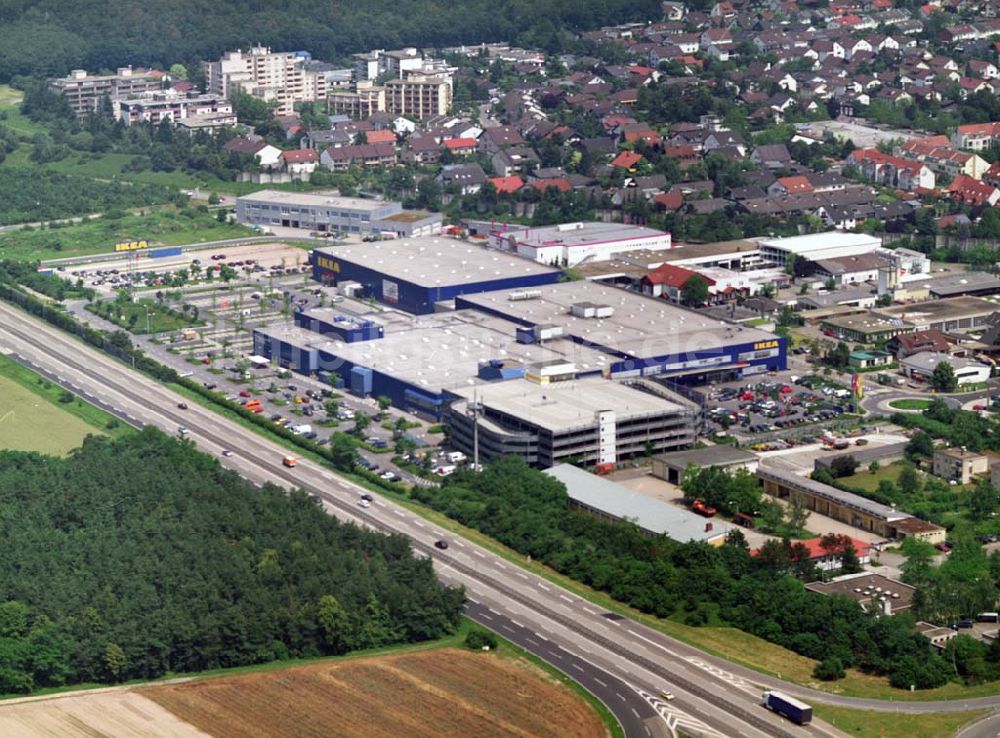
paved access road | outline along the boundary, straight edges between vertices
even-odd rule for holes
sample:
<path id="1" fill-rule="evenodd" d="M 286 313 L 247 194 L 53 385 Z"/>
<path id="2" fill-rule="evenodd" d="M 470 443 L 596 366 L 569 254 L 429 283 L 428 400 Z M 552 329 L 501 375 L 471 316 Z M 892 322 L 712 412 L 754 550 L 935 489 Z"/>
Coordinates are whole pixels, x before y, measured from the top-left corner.
<path id="1" fill-rule="evenodd" d="M 202 450 L 219 456 L 225 448 L 234 454 L 219 460 L 255 483 L 271 482 L 287 487 L 298 486 L 318 496 L 336 517 L 409 536 L 418 555 L 430 557 L 443 582 L 464 585 L 470 599 L 470 614 L 478 621 L 514 640 L 593 690 L 622 722 L 628 736 L 672 736 L 676 726 L 691 734 L 777 738 L 789 736 L 838 736 L 842 734 L 819 721 L 806 728 L 798 728 L 758 706 L 761 685 L 775 686 L 812 701 L 916 713 L 1000 706 L 1000 699 L 989 698 L 953 703 L 893 703 L 837 697 L 787 684 L 709 655 L 629 619 L 612 614 L 470 542 L 458 539 L 399 505 L 377 496 L 372 508 L 362 509 L 357 504 L 362 488 L 311 462 L 302 462 L 294 469 L 283 468 L 280 461 L 286 450 L 275 443 L 200 406 L 178 410 L 178 395 L 55 329 L 7 305 L 0 305 L 0 347 L 32 362 L 88 399 L 98 398 L 132 423 L 154 425 L 173 433 L 182 424 L 191 430 L 189 436 Z M 440 552 L 432 543 L 442 537 L 452 541 L 448 549 Z M 678 698 L 668 703 L 656 697 L 664 690 L 671 690 Z"/>

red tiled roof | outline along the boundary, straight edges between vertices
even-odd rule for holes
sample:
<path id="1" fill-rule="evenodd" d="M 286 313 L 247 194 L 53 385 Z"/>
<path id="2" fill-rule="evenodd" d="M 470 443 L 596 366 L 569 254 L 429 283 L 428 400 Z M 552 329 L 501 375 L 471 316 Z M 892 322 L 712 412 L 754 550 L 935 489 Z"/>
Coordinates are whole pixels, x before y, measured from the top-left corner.
<path id="1" fill-rule="evenodd" d="M 684 285 L 691 277 L 699 275 L 695 271 L 668 263 L 665 263 L 660 266 L 648 272 L 643 278 L 643 282 L 647 282 L 650 284 L 659 284 L 679 289 L 683 288 Z M 709 284 L 714 284 L 713 280 L 705 278 Z"/>
<path id="2" fill-rule="evenodd" d="M 564 193 L 572 190 L 572 186 L 566 178 L 550 178 L 529 182 L 528 185 L 537 189 L 543 193 L 550 188 L 554 188 Z"/>
<path id="3" fill-rule="evenodd" d="M 654 203 L 665 210 L 672 211 L 678 211 L 684 204 L 682 193 L 678 192 L 669 192 L 656 195 L 653 199 Z"/>
<path id="4" fill-rule="evenodd" d="M 391 130 L 373 130 L 365 132 L 366 141 L 370 144 L 389 143 L 396 144 L 396 135 Z"/>
<path id="5" fill-rule="evenodd" d="M 512 194 L 517 192 L 524 186 L 524 182 L 520 176 L 515 175 L 506 177 L 495 177 L 488 180 L 495 188 L 498 193 L 505 193 Z"/>
<path id="6" fill-rule="evenodd" d="M 811 192 L 813 188 L 807 177 L 799 175 L 780 178 L 776 181 L 790 194 L 797 193 L 804 193 Z"/>
<path id="7" fill-rule="evenodd" d="M 639 154 L 629 151 L 622 151 L 611 163 L 614 167 L 626 169 L 632 169 L 644 158 Z"/>
<path id="8" fill-rule="evenodd" d="M 450 138 L 452 139 L 447 139 L 442 142 L 445 147 L 450 150 L 454 150 L 475 149 L 477 146 L 477 141 L 473 138 Z"/>
<path id="9" fill-rule="evenodd" d="M 319 161 L 319 155 L 316 149 L 307 148 L 305 149 L 296 149 L 283 151 L 281 157 L 288 163 L 306 163 Z"/>

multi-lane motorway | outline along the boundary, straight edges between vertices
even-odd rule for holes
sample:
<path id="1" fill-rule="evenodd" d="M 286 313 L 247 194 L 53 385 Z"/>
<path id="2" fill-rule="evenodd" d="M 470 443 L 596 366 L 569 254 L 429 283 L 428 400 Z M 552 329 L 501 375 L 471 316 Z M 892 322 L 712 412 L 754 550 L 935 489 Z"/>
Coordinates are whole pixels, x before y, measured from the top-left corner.
<path id="1" fill-rule="evenodd" d="M 0 305 L 0 350 L 20 357 L 62 384 L 137 425 L 151 424 L 173 433 L 181 424 L 189 429 L 188 437 L 203 451 L 219 456 L 221 462 L 255 483 L 271 482 L 286 487 L 298 486 L 320 497 L 327 509 L 341 519 L 409 536 L 418 555 L 431 557 L 442 581 L 467 588 L 469 616 L 562 670 L 594 694 L 616 715 L 628 736 L 675 736 L 677 728 L 694 735 L 783 738 L 787 736 L 838 736 L 842 734 L 819 720 L 807 728 L 796 727 L 759 706 L 760 686 L 776 686 L 810 701 L 910 712 L 924 712 L 1000 706 L 1000 699 L 984 698 L 956 703 L 891 703 L 837 697 L 790 685 L 713 657 L 629 619 L 618 617 L 468 541 L 460 540 L 405 508 L 379 496 L 369 509 L 358 506 L 361 488 L 319 465 L 302 460 L 294 470 L 282 467 L 283 447 L 200 406 L 177 409 L 180 396 L 67 335 L 7 305 Z M 442 552 L 432 544 L 440 538 L 449 538 L 451 546 Z M 669 702 L 659 696 L 666 689 L 677 697 Z M 222 458 L 224 448 L 233 454 Z"/>

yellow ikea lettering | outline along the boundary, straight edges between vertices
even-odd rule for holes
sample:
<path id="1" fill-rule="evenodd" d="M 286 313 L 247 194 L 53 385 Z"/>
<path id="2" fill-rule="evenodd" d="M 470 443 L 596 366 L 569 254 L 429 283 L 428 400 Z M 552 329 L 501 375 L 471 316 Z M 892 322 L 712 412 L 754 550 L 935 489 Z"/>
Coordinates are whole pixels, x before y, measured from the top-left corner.
<path id="1" fill-rule="evenodd" d="M 761 350 L 765 349 L 778 348 L 779 344 L 779 341 L 775 340 L 760 342 L 754 344 L 754 350 Z"/>

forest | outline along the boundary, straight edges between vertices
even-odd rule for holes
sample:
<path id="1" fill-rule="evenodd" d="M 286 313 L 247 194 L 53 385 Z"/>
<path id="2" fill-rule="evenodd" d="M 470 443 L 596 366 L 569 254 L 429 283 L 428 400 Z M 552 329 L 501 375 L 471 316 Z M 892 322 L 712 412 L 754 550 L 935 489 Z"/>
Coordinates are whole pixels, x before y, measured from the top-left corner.
<path id="1" fill-rule="evenodd" d="M 0 515 L 5 543 L 0 552 L 0 693 L 27 692 L 44 687 L 85 682 L 112 682 L 297 657 L 317 656 L 436 638 L 453 631 L 462 613 L 464 593 L 439 584 L 428 561 L 414 557 L 407 541 L 339 523 L 303 492 L 288 494 L 273 486 L 258 490 L 188 444 L 149 428 L 123 441 L 88 436 L 81 448 L 66 460 L 16 452 L 0 452 Z"/>
<path id="2" fill-rule="evenodd" d="M 563 484 L 511 457 L 490 465 L 481 475 L 464 472 L 453 474 L 442 489 L 415 488 L 412 494 L 426 504 L 579 581 L 609 594 L 619 601 L 656 616 L 675 619 L 691 625 L 731 625 L 818 661 L 816 678 L 838 678 L 849 667 L 888 677 L 893 687 L 937 688 L 950 679 L 995 678 L 1000 674 L 1000 647 L 964 649 L 982 668 L 969 670 L 958 656 L 946 660 L 934 652 L 928 641 L 913 630 L 914 617 L 909 612 L 886 618 L 866 613 L 856 602 L 844 597 L 823 597 L 804 590 L 803 582 L 821 577 L 809 561 L 795 557 L 796 547 L 780 540 L 769 543 L 753 558 L 738 530 L 718 549 L 702 543 L 677 543 L 665 537 L 648 537 L 632 524 L 611 524 L 569 509 Z M 1000 577 L 1000 556 L 987 561 L 980 550 L 974 568 L 995 581 Z"/>
<path id="3" fill-rule="evenodd" d="M 376 48 L 392 49 L 410 45 L 429 47 L 496 41 L 507 41 L 558 51 L 567 40 L 567 31 L 579 31 L 632 20 L 650 20 L 660 17 L 660 0 L 483 0 L 440 3 L 429 0 L 368 0 L 359 4 L 334 0 L 291 0 L 279 4 L 250 0 L 97 0 L 68 7 L 62 0 L 0 0 L 0 24 L 4 29 L 4 42 L 0 47 L 0 83 L 17 76 L 60 76 L 77 67 L 90 70 L 113 69 L 123 64 L 169 66 L 176 62 L 195 67 L 199 60 L 219 56 L 223 51 L 260 43 L 281 50 L 308 50 L 317 58 L 331 61 L 342 60 L 349 54 Z"/>

